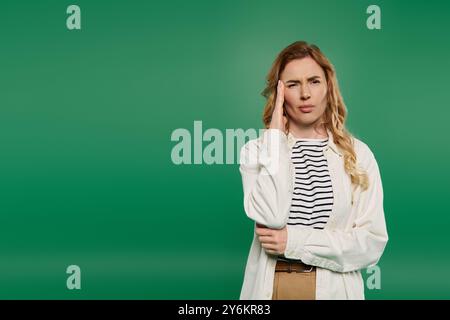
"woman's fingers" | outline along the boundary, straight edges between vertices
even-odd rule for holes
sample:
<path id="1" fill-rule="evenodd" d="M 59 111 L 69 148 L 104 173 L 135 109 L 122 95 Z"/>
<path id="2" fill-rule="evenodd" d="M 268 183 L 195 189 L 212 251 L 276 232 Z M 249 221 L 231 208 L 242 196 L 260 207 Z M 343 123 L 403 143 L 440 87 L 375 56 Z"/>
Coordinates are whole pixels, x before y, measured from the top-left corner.
<path id="1" fill-rule="evenodd" d="M 259 241 L 262 243 L 270 243 L 275 244 L 277 243 L 273 237 L 274 236 L 259 236 Z"/>
<path id="2" fill-rule="evenodd" d="M 267 254 L 276 255 L 283 254 L 280 251 L 280 249 L 278 247 L 269 245 L 263 245 L 263 248 Z"/>
<path id="3" fill-rule="evenodd" d="M 278 250 L 278 246 L 277 244 L 273 244 L 263 243 L 261 245 L 264 249 L 277 251 Z"/>
<path id="4" fill-rule="evenodd" d="M 276 98 L 275 109 L 277 112 L 281 111 L 281 115 L 283 110 L 284 96 L 284 83 L 280 80 L 278 80 L 277 91 Z"/>
<path id="5" fill-rule="evenodd" d="M 285 126 L 287 122 L 287 118 L 284 115 L 283 105 L 284 103 L 284 83 L 280 80 L 279 79 L 277 86 L 277 90 L 274 108 L 271 121 L 270 128 L 273 128 L 278 129 L 283 131 L 285 130 Z"/>

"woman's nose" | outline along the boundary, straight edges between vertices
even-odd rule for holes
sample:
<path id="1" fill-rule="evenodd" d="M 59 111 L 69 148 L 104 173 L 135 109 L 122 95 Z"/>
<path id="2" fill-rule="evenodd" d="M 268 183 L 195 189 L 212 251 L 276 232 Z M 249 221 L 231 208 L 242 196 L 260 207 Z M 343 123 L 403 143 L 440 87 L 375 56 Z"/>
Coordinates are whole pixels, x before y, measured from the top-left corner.
<path id="1" fill-rule="evenodd" d="M 301 99 L 304 100 L 309 99 L 311 95 L 310 96 L 310 92 L 309 90 L 306 86 L 301 88 Z"/>

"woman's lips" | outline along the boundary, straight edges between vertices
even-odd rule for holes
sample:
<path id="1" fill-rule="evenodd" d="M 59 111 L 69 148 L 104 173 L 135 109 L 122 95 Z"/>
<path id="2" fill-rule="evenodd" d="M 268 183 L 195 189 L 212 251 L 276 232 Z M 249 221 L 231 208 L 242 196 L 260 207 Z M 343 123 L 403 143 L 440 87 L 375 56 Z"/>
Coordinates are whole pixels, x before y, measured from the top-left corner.
<path id="1" fill-rule="evenodd" d="M 312 105 L 309 105 L 305 106 L 300 106 L 299 109 L 304 113 L 308 113 L 312 112 L 313 107 Z"/>

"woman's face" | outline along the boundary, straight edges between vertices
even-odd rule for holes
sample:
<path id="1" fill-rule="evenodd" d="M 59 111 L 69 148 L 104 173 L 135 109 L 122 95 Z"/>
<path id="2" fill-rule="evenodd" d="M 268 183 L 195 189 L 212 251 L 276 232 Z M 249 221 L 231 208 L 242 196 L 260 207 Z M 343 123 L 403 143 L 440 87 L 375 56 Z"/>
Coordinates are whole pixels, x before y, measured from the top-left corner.
<path id="1" fill-rule="evenodd" d="M 280 77 L 285 86 L 285 106 L 289 121 L 300 127 L 309 127 L 319 121 L 324 113 L 327 105 L 327 85 L 324 70 L 310 57 L 307 57 L 290 61 L 285 67 Z M 312 106 L 308 108 L 300 108 L 305 105 Z"/>

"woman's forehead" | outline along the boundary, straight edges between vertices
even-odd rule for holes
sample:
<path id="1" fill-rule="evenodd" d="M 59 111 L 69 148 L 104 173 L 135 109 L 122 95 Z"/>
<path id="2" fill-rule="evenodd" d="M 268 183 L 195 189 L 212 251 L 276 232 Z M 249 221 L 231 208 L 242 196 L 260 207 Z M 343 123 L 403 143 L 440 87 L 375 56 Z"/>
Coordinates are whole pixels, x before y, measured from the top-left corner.
<path id="1" fill-rule="evenodd" d="M 316 61 L 311 58 L 307 57 L 302 59 L 296 59 L 289 62 L 284 69 L 282 74 L 284 78 L 291 78 L 294 80 L 300 78 L 305 78 L 303 79 L 311 78 L 315 76 L 323 77 L 324 73 L 320 65 Z"/>

